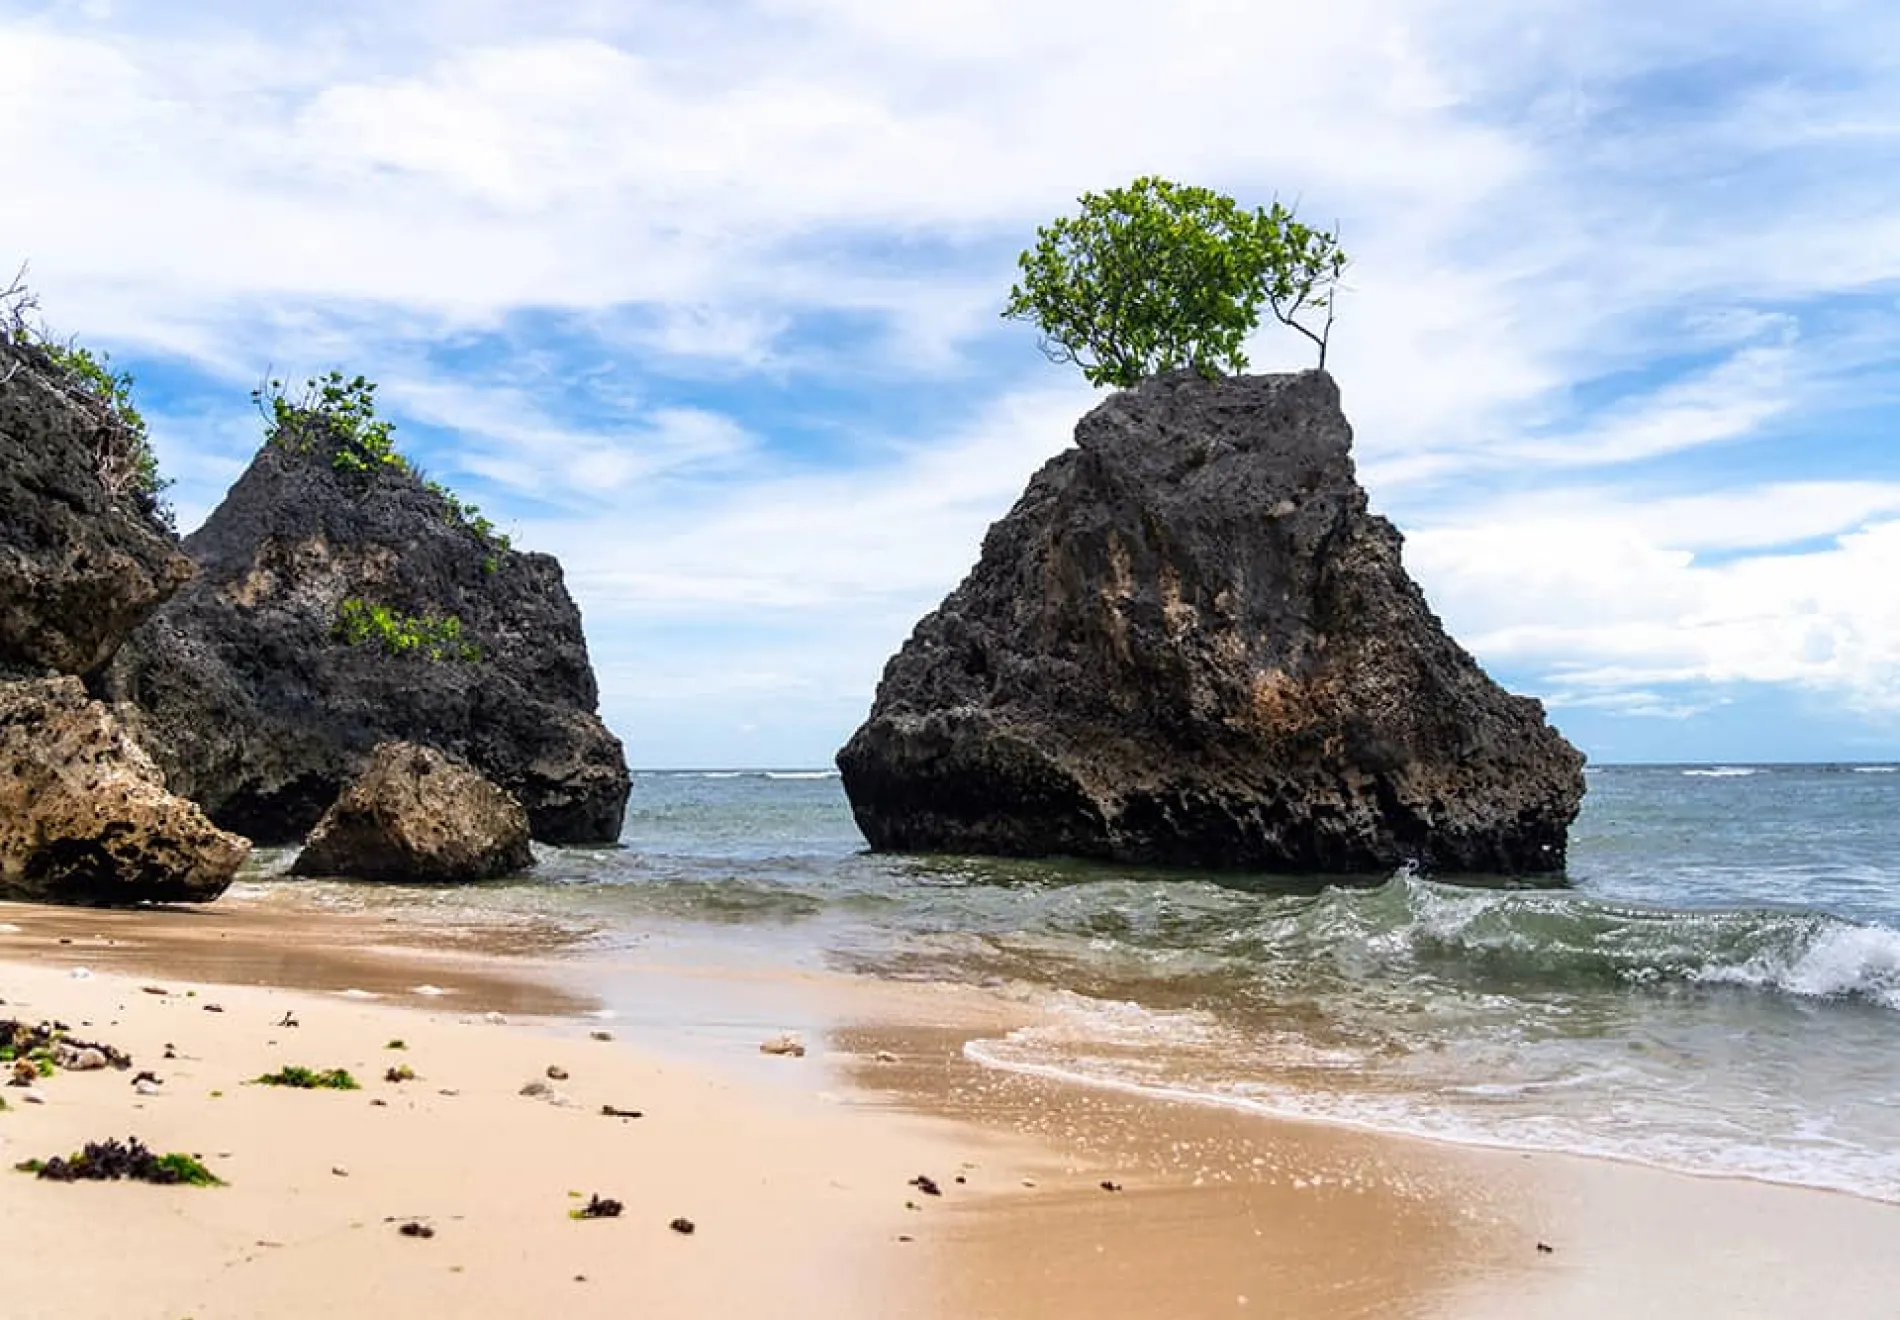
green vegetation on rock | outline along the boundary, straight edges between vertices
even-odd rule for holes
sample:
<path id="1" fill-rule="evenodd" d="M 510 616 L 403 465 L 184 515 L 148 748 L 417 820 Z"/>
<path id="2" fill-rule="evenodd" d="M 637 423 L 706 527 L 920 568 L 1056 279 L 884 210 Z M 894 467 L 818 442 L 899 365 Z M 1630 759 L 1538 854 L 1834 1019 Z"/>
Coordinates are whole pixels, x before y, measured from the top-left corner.
<path id="1" fill-rule="evenodd" d="M 268 423 L 268 442 L 298 453 L 328 452 L 332 467 L 339 472 L 372 475 L 386 470 L 415 477 L 443 503 L 445 522 L 468 529 L 489 552 L 483 562 L 484 572 L 492 575 L 499 568 L 499 555 L 511 549 L 511 542 L 473 503 L 465 502 L 439 482 L 424 479 L 422 472 L 395 448 L 395 423 L 376 415 L 376 383 L 360 374 L 348 378 L 338 369 L 306 380 L 302 392 L 293 398 L 282 379 L 273 378 L 252 393 L 252 399 Z"/>
<path id="2" fill-rule="evenodd" d="M 480 661 L 481 648 L 468 639 L 460 619 L 454 616 L 410 615 L 354 597 L 340 601 L 335 631 L 338 638 L 351 646 L 376 645 L 393 658 L 414 656 L 434 661 Z"/>
<path id="3" fill-rule="evenodd" d="M 493 523 L 482 514 L 479 506 L 463 501 L 446 487 L 436 481 L 427 481 L 426 487 L 444 503 L 448 522 L 470 530 L 491 552 L 483 561 L 484 572 L 491 575 L 499 568 L 499 555 L 513 548 L 509 536 L 497 531 Z"/>
<path id="4" fill-rule="evenodd" d="M 284 380 L 271 379 L 251 395 L 269 425 L 268 442 L 296 452 L 309 453 L 321 446 L 329 451 L 333 468 L 344 473 L 374 473 L 385 469 L 407 473 L 410 465 L 394 448 L 394 422 L 377 418 L 374 395 L 377 385 L 360 374 L 347 379 L 340 370 L 332 370 L 323 376 L 306 380 L 303 392 L 294 398 L 287 394 Z"/>
<path id="5" fill-rule="evenodd" d="M 1042 349 L 1055 362 L 1076 364 L 1091 384 L 1130 387 L 1159 372 L 1189 367 L 1210 375 L 1247 368 L 1242 343 L 1257 325 L 1263 301 L 1278 320 L 1315 342 L 1324 369 L 1338 279 L 1348 261 L 1332 233 L 1303 224 L 1282 204 L 1247 212 L 1225 194 L 1145 175 L 1125 187 L 1081 196 L 1079 213 L 1038 229 L 1036 245 L 1019 256 L 1021 281 L 1012 287 L 1004 318 L 1034 322 L 1043 334 Z"/>
<path id="6" fill-rule="evenodd" d="M 274 1073 L 262 1075 L 255 1080 L 258 1084 L 303 1089 L 359 1090 L 361 1086 L 347 1070 L 340 1068 L 317 1070 L 298 1065 L 286 1065 Z"/>
<path id="7" fill-rule="evenodd" d="M 111 499 L 131 499 L 140 510 L 172 526 L 173 510 L 158 497 L 172 484 L 160 471 L 145 419 L 133 401 L 134 378 L 128 372 L 111 368 L 109 352 L 95 352 L 70 339 L 63 341 L 54 338 L 38 318 L 39 301 L 26 284 L 24 266 L 8 286 L 0 289 L 0 341 L 38 349 L 67 385 L 104 406 L 115 424 L 100 429 L 94 440 L 93 460 L 96 473 Z M 19 368 L 0 359 L 0 381 Z"/>

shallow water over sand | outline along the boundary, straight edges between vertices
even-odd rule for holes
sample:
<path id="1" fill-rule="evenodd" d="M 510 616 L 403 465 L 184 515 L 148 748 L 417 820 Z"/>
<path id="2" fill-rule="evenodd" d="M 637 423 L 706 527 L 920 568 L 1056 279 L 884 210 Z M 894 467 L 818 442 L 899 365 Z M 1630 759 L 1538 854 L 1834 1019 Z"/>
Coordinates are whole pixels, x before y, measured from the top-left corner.
<path id="1" fill-rule="evenodd" d="M 273 880 L 284 856 L 264 855 L 242 891 L 269 903 L 372 909 L 435 928 L 533 931 L 540 947 L 570 946 L 578 965 L 662 958 L 857 972 L 893 979 L 983 986 L 1020 1006 L 1025 1026 L 973 1042 L 971 1057 L 990 1065 L 1276 1113 L 1485 1144 L 1609 1155 L 1679 1168 L 1830 1187 L 1900 1202 L 1900 776 L 1860 767 L 1597 768 L 1573 842 L 1570 889 L 1478 888 L 1401 876 L 1352 889 L 1278 878 L 1161 874 L 1079 864 L 865 856 L 836 779 L 816 772 L 640 774 L 622 848 L 544 850 L 535 879 L 466 889 L 424 890 Z"/>

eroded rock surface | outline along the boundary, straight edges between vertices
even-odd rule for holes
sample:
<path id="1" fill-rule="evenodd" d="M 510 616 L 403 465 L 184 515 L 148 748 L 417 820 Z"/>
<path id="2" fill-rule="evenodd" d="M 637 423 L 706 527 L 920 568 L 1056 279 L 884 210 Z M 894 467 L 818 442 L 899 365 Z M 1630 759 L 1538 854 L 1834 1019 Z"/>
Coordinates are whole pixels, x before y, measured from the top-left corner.
<path id="1" fill-rule="evenodd" d="M 1505 693 L 1445 631 L 1402 566 L 1398 531 L 1369 511 L 1349 455 L 1351 434 L 1332 379 L 1322 373 L 1209 380 L 1185 372 L 1155 379 L 1098 405 L 1076 428 L 1077 447 L 1052 459 L 986 538 L 978 565 L 887 665 L 870 716 L 837 758 L 861 830 L 877 850 L 1081 856 L 1134 862 L 1317 873 L 1385 872 L 1406 863 L 1456 872 L 1533 873 L 1559 871 L 1583 791 L 1582 756 L 1547 724 L 1539 702 Z"/>
<path id="2" fill-rule="evenodd" d="M 533 864 L 527 814 L 514 798 L 480 774 L 430 748 L 392 741 L 376 748 L 365 771 L 321 818 L 292 867 L 293 874 L 344 876 L 385 881 L 464 882 L 521 872 Z"/>
<path id="3" fill-rule="evenodd" d="M 36 348 L 0 337 L 0 678 L 57 672 L 91 676 L 109 660 L 125 636 L 192 576 L 192 566 L 158 516 L 153 500 L 122 484 L 112 465 L 121 424 L 106 406 L 86 392 Z"/>
<path id="4" fill-rule="evenodd" d="M 0 896 L 15 900 L 107 905 L 210 900 L 224 890 L 249 852 L 248 841 L 215 828 L 195 804 L 167 792 L 160 771 L 103 704 L 89 698 L 78 678 L 68 677 L 0 683 Z"/>
<path id="5" fill-rule="evenodd" d="M 138 733 L 178 791 L 201 803 L 216 822 L 263 842 L 292 842 L 309 830 L 384 740 L 408 741 L 439 748 L 471 764 L 520 800 L 536 837 L 553 843 L 609 841 L 618 838 L 630 783 L 620 743 L 596 715 L 597 692 L 578 613 L 553 557 L 514 551 L 468 524 L 441 493 L 404 468 L 341 471 L 322 445 L 305 452 L 267 444 L 203 527 L 185 540 L 200 576 L 134 635 L 107 675 L 111 695 L 133 709 Z M 381 606 L 411 618 L 455 618 L 471 651 L 392 653 L 377 643 L 350 644 L 338 630 L 348 600 Z"/>

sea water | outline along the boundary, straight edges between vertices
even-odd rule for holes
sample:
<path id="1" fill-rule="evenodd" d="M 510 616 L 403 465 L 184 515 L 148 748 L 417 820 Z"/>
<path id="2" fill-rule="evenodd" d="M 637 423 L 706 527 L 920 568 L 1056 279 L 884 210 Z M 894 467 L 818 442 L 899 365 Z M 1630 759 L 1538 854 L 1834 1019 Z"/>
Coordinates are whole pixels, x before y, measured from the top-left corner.
<path id="1" fill-rule="evenodd" d="M 1696 1172 L 1788 1181 L 1900 1202 L 1900 774 L 1869 766 L 1593 767 L 1564 887 L 1514 887 L 1399 874 L 1349 886 L 1323 879 L 1166 872 L 1059 861 L 869 856 L 835 776 L 820 771 L 640 773 L 620 848 L 543 850 L 536 878 L 421 899 L 570 923 L 600 950 L 670 936 L 756 958 L 888 978 L 984 985 L 1016 1002 L 1029 1026 L 968 1046 L 978 1063 L 1267 1113 L 1503 1147 L 1603 1155 Z"/>

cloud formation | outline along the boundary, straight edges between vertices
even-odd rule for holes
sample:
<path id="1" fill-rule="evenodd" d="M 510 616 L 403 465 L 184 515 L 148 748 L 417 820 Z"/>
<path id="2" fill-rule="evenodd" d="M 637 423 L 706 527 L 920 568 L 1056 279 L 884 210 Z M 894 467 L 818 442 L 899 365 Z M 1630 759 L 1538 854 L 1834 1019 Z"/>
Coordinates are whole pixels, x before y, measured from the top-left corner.
<path id="1" fill-rule="evenodd" d="M 607 705 L 641 762 L 821 761 L 849 729 L 888 650 L 969 565 L 981 535 L 1090 399 L 996 316 L 1019 247 L 1079 192 L 1157 171 L 1337 220 L 1355 260 L 1333 353 L 1373 495 L 1411 534 L 1408 560 L 1458 633 L 1509 680 L 1544 694 L 1585 744 L 1613 720 L 1667 713 L 1685 757 L 1734 684 L 1797 692 L 1869 721 L 1895 711 L 1900 621 L 1882 602 L 1900 523 L 1890 438 L 1900 356 L 1900 14 L 1872 0 L 1523 3 L 1498 12 L 1445 0 L 1185 0 L 1181 3 L 819 0 L 334 3 L 319 7 L 203 1 L 171 6 L 0 2 L 0 118 L 11 134 L 0 240 L 31 262 L 50 317 L 135 367 L 187 520 L 211 506 L 256 439 L 244 394 L 262 378 L 346 366 L 375 376 L 423 465 L 469 491 L 526 543 L 560 553 L 591 624 Z M 1304 342 L 1264 330 L 1251 347 L 1256 367 L 1304 365 Z"/>

